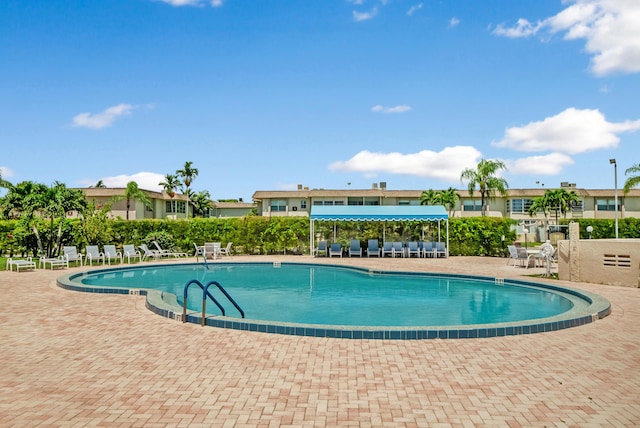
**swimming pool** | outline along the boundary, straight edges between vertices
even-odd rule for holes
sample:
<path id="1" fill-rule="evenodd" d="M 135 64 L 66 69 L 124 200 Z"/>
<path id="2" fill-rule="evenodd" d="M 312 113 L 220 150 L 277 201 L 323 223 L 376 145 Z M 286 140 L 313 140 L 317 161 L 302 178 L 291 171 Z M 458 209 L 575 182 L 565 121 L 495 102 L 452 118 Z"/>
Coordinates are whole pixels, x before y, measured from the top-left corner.
<path id="1" fill-rule="evenodd" d="M 213 296 L 225 306 L 226 317 L 208 298 L 206 324 L 222 327 L 287 334 L 359 338 L 426 338 L 487 337 L 555 330 L 583 324 L 609 313 L 608 302 L 582 292 L 529 282 L 457 275 L 384 272 L 351 267 L 294 263 L 221 263 L 212 265 L 208 271 L 202 264 L 160 265 L 94 271 L 62 277 L 58 282 L 63 287 L 84 291 L 147 294 L 147 307 L 155 312 L 176 319 L 182 319 L 183 292 L 186 282 L 195 279 L 204 285 L 214 280 L 220 283 L 245 312 L 248 319 L 242 319 L 233 306 L 218 293 Z M 201 322 L 202 293 L 199 287 L 189 287 L 187 322 Z"/>

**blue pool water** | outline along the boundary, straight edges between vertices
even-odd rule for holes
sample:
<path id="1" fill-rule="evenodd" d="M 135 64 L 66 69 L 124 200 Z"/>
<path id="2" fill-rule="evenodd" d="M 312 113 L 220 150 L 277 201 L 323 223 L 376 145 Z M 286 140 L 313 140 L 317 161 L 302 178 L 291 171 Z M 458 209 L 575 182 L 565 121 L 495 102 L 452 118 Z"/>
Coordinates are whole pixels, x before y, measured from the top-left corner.
<path id="1" fill-rule="evenodd" d="M 494 280 L 441 275 L 398 273 L 379 273 L 344 267 L 301 264 L 283 264 L 277 267 L 270 263 L 230 263 L 210 265 L 209 271 L 201 265 L 150 266 L 85 273 L 73 280 L 88 286 L 152 289 L 175 294 L 181 306 L 184 287 L 189 280 L 196 279 L 204 284 L 215 280 L 223 286 L 244 311 L 247 319 L 308 324 L 352 326 L 449 326 L 503 323 L 552 317 L 571 310 L 577 301 L 564 293 L 523 284 L 496 284 Z M 202 291 L 193 285 L 189 290 L 188 307 L 190 311 L 202 311 Z M 217 290 L 210 288 L 212 295 L 224 305 L 228 318 L 241 316 Z M 221 311 L 209 300 L 206 311 L 214 316 Z"/>

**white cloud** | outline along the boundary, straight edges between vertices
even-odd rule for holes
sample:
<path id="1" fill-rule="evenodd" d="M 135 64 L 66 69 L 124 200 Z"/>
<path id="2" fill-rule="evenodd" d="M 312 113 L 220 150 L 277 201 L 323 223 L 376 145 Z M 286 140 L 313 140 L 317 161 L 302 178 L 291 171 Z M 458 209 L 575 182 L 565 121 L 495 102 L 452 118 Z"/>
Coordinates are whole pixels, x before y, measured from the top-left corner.
<path id="1" fill-rule="evenodd" d="M 403 113 L 411 110 L 411 107 L 407 105 L 400 105 L 393 107 L 385 107 L 381 105 L 376 105 L 371 108 L 371 111 L 374 112 L 388 114 L 399 113 Z"/>
<path id="2" fill-rule="evenodd" d="M 197 6 L 201 5 L 201 0 L 158 0 L 160 1 L 171 5 L 176 7 L 185 6 Z"/>
<path id="3" fill-rule="evenodd" d="M 368 20 L 373 18 L 377 15 L 378 11 L 377 7 L 372 8 L 369 12 L 362 12 L 352 11 L 354 20 L 358 22 Z"/>
<path id="4" fill-rule="evenodd" d="M 101 178 L 106 187 L 116 187 L 121 188 L 126 187 L 129 182 L 134 181 L 137 183 L 139 188 L 146 190 L 162 192 L 162 187 L 158 184 L 164 181 L 165 177 L 163 174 L 148 172 L 141 172 L 131 175 L 121 175 Z M 95 180 L 90 184 L 94 184 L 99 180 Z"/>
<path id="5" fill-rule="evenodd" d="M 72 119 L 72 127 L 83 127 L 93 129 L 99 129 L 110 126 L 118 117 L 131 114 L 131 111 L 137 107 L 127 104 L 120 104 L 115 106 L 107 108 L 107 109 L 100 113 L 94 114 L 87 112 L 78 114 Z"/>
<path id="6" fill-rule="evenodd" d="M 365 150 L 358 153 L 350 159 L 345 161 L 337 161 L 329 165 L 329 170 L 344 172 L 360 172 L 371 176 L 381 173 L 399 174 L 438 179 L 453 182 L 458 182 L 462 171 L 466 168 L 475 168 L 482 154 L 472 146 L 454 146 L 445 148 L 439 152 L 424 150 L 417 153 L 405 154 L 394 152 L 388 153 L 372 152 Z"/>
<path id="7" fill-rule="evenodd" d="M 9 168 L 4 166 L 0 166 L 0 174 L 2 177 L 2 178 L 6 180 L 6 179 L 11 177 L 14 175 L 13 171 Z"/>
<path id="8" fill-rule="evenodd" d="M 640 129 L 640 120 L 615 123 L 606 121 L 604 115 L 598 110 L 569 108 L 554 116 L 548 117 L 541 121 L 532 122 L 524 126 L 507 128 L 504 137 L 501 141 L 491 143 L 495 146 L 528 152 L 550 151 L 562 153 L 573 154 L 608 148 L 616 147 L 620 141 L 617 134 L 625 132 L 633 132 Z"/>
<path id="9" fill-rule="evenodd" d="M 188 6 L 202 6 L 205 0 L 156 0 L 166 3 L 175 7 Z M 222 6 L 224 1 L 222 0 L 210 0 L 209 3 L 214 8 Z"/>
<path id="10" fill-rule="evenodd" d="M 348 3 L 351 3 L 356 5 L 360 5 L 364 4 L 364 0 L 347 0 Z"/>
<path id="11" fill-rule="evenodd" d="M 596 75 L 602 76 L 614 73 L 633 73 L 640 72 L 640 0 L 564 0 L 571 5 L 556 15 L 537 22 L 533 24 L 525 19 L 519 19 L 514 27 L 507 27 L 502 24 L 497 26 L 494 30 L 494 34 L 509 37 L 528 37 L 544 30 L 552 33 L 565 32 L 565 40 L 586 39 L 585 50 L 592 55 L 591 68 Z"/>
<path id="12" fill-rule="evenodd" d="M 423 7 L 423 3 L 419 3 L 419 4 L 411 6 L 407 12 L 406 14 L 409 16 L 411 16 L 417 11 Z"/>
<path id="13" fill-rule="evenodd" d="M 459 25 L 460 21 L 458 18 L 454 17 L 452 17 L 449 22 L 449 28 L 453 28 Z"/>
<path id="14" fill-rule="evenodd" d="M 546 155 L 526 157 L 513 160 L 506 160 L 505 163 L 510 172 L 517 175 L 523 174 L 536 175 L 556 175 L 560 173 L 565 165 L 570 165 L 574 163 L 573 159 L 565 154 L 557 153 L 552 153 Z"/>

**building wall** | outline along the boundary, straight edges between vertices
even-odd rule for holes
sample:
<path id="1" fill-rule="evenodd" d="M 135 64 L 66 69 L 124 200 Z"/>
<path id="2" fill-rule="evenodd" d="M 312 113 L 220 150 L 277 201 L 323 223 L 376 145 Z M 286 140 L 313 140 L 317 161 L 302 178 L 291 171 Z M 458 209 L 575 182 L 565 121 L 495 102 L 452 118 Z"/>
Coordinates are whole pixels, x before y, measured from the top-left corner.
<path id="1" fill-rule="evenodd" d="M 584 282 L 640 288 L 640 239 L 609 239 L 603 240 L 579 239 L 579 223 L 572 223 L 569 227 L 569 240 L 558 241 L 558 269 L 559 279 L 576 282 Z"/>

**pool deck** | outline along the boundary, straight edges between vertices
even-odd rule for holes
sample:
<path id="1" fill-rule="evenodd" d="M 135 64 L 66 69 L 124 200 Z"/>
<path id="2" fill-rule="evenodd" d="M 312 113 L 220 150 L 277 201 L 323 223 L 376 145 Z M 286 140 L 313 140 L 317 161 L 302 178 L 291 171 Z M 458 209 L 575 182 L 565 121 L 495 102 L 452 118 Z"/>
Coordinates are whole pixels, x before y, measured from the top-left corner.
<path id="1" fill-rule="evenodd" d="M 64 290 L 55 285 L 56 277 L 91 267 L 29 272 L 0 272 L 0 291 L 4 297 L 0 320 L 0 427 L 144 426 L 149 427 L 313 426 L 518 427 L 615 427 L 640 425 L 640 289 L 557 281 L 550 282 L 599 294 L 611 301 L 613 314 L 594 323 L 553 332 L 483 339 L 421 340 L 354 340 L 290 336 L 204 327 L 170 320 L 147 311 L 143 296 L 89 294 Z M 443 259 L 312 258 L 307 256 L 233 257 L 223 261 L 269 261 L 315 262 L 356 265 L 380 270 L 425 271 L 516 278 L 543 270 L 507 267 L 505 259 L 462 257 Z"/>

